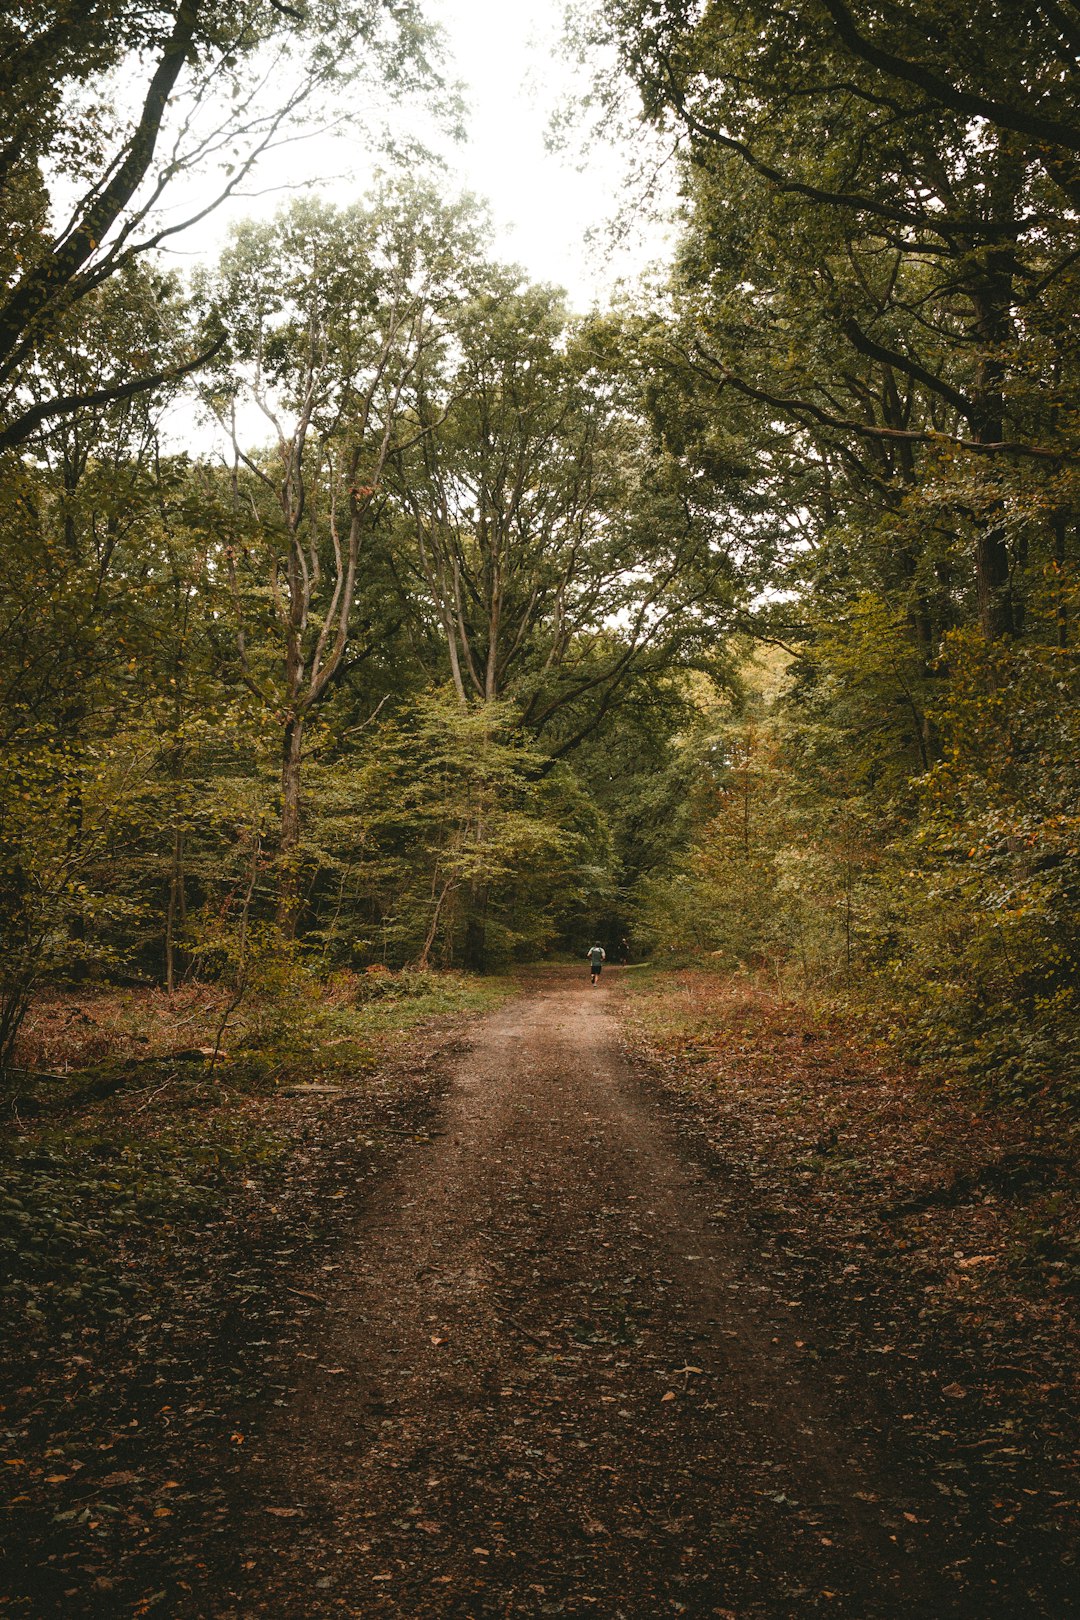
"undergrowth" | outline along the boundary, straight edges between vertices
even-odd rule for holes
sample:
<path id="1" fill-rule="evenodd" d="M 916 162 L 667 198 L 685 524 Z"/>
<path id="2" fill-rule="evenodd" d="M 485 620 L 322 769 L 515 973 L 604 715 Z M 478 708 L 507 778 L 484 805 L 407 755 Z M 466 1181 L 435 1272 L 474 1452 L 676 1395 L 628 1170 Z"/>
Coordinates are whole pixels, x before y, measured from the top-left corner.
<path id="1" fill-rule="evenodd" d="M 191 985 L 170 1000 L 163 992 L 98 988 L 74 995 L 42 998 L 25 1023 L 21 1054 L 24 1066 L 10 1077 L 0 1148 L 0 1335 L 10 1366 L 36 1344 L 61 1344 L 146 1306 L 164 1279 L 188 1272 L 205 1233 L 238 1189 L 261 1190 L 279 1175 L 290 1145 L 276 1100 L 284 1088 L 311 1083 L 362 1091 L 400 1040 L 427 1022 L 486 1008 L 507 992 L 504 982 L 456 975 L 383 973 L 338 976 L 326 983 L 297 977 L 278 998 L 252 995 L 223 1023 L 229 995 L 215 986 Z"/>

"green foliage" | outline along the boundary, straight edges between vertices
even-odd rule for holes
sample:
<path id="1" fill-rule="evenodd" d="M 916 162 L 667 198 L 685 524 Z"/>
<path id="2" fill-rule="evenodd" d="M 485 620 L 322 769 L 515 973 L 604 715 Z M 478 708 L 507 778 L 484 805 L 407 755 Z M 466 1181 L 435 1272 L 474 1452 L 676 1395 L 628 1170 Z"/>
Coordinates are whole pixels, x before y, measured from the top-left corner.
<path id="1" fill-rule="evenodd" d="M 406 607 L 421 634 L 436 619 L 439 636 L 430 644 L 433 676 L 452 680 L 462 701 L 513 700 L 524 726 L 560 759 L 572 753 L 632 691 L 645 695 L 670 668 L 714 656 L 716 623 L 731 613 L 736 570 L 709 505 L 688 488 L 683 467 L 651 434 L 636 331 L 615 316 L 570 317 L 559 293 L 522 284 L 518 274 L 489 265 L 477 296 L 462 305 L 454 326 L 453 363 L 439 377 L 427 369 L 417 386 L 417 418 L 426 431 L 388 466 L 396 500 L 394 561 L 408 587 Z"/>
<path id="2" fill-rule="evenodd" d="M 460 964 L 487 967 L 542 951 L 555 937 L 568 914 L 586 903 L 590 889 L 603 884 L 608 842 L 601 818 L 566 770 L 546 771 L 543 755 L 515 729 L 512 708 L 495 704 L 463 706 L 453 692 L 431 692 L 406 706 L 379 728 L 360 762 L 348 757 L 317 770 L 318 834 L 340 872 L 337 907 L 322 942 L 330 960 Z"/>
<path id="3" fill-rule="evenodd" d="M 1076 73 L 1067 20 L 1052 6 L 1016 16 L 998 4 L 931 0 L 884 10 L 855 0 L 697 7 L 612 0 L 595 8 L 582 36 L 608 48 L 597 104 L 613 119 L 629 82 L 647 119 L 684 147 L 685 229 L 663 312 L 641 323 L 651 408 L 660 438 L 721 507 L 759 589 L 745 622 L 792 656 L 787 692 L 760 711 L 701 723 L 719 757 L 684 738 L 679 750 L 700 790 L 681 844 L 643 886 L 642 924 L 660 946 L 770 963 L 783 977 L 876 1000 L 908 1045 L 968 1068 L 1011 1096 L 1044 1084 L 1064 1091 L 1075 1045 L 1075 586 L 1080 509 L 1076 345 L 1065 314 L 1077 299 Z M 745 758 L 742 835 L 737 812 L 739 749 Z"/>
<path id="4" fill-rule="evenodd" d="M 719 720 L 707 712 L 681 746 L 693 787 L 685 848 L 640 886 L 638 929 L 658 953 L 767 967 L 786 986 L 861 1002 L 910 1054 L 971 1074 L 1001 1098 L 1042 1097 L 1073 1104 L 1075 1057 L 1080 1039 L 1077 830 L 1077 669 L 1070 638 L 1077 593 L 1056 571 L 1039 599 L 1044 638 L 988 644 L 976 629 L 956 630 L 942 644 L 943 667 L 917 685 L 909 642 L 877 606 L 858 603 L 846 628 L 833 623 L 790 669 L 777 698 Z M 921 769 L 919 734 L 934 738 L 934 764 Z"/>
<path id="5" fill-rule="evenodd" d="M 1077 808 L 1080 797 L 1077 667 L 1074 647 L 1049 641 L 989 646 L 969 632 L 954 633 L 944 652 L 955 672 L 939 717 L 943 758 L 924 779 L 913 853 L 915 882 L 906 887 L 903 915 L 906 954 L 889 966 L 913 1013 L 914 1036 L 934 1055 L 944 1054 L 1014 1095 L 1048 1085 L 1056 1095 L 1074 1096 L 1076 1057 L 1080 1047 L 1080 843 Z M 1057 579 L 1053 594 L 1059 610 L 1066 599 Z"/>
<path id="6" fill-rule="evenodd" d="M 156 211 L 162 195 L 195 170 L 203 182 L 194 220 L 234 192 L 275 139 L 315 117 L 331 124 L 346 106 L 355 117 L 355 98 L 391 79 L 399 96 L 419 96 L 445 116 L 451 109 L 432 61 L 438 40 L 410 0 L 389 8 L 373 0 L 311 0 L 284 8 L 272 0 L 208 0 L 201 5 L 168 0 L 89 0 L 72 8 L 31 0 L 0 15 L 0 109 L 6 134 L 0 162 L 0 213 L 5 225 L 0 263 L 0 447 L 27 445 L 43 421 L 63 420 L 101 400 L 144 396 L 195 367 L 216 349 L 213 335 L 178 358 L 133 349 L 114 352 L 102 388 L 58 390 L 49 382 L 49 357 L 58 332 L 82 317 L 84 301 L 184 227 L 183 204 L 165 223 Z"/>
<path id="7" fill-rule="evenodd" d="M 545 952 L 589 934 L 766 967 L 784 981 L 876 997 L 910 1044 L 1024 1092 L 1048 1082 L 1077 1044 L 1076 579 L 1080 507 L 1074 319 L 1079 257 L 1071 58 L 1057 9 L 1008 29 L 998 1 L 919 0 L 897 12 L 855 4 L 598 4 L 592 27 L 617 65 L 598 89 L 610 116 L 629 80 L 649 121 L 682 142 L 686 225 L 669 284 L 654 305 L 573 318 L 559 294 L 488 260 L 478 211 L 401 172 L 347 208 L 310 197 L 238 231 L 193 295 L 145 256 L 138 231 L 175 98 L 187 85 L 190 117 L 173 169 L 193 160 L 220 76 L 247 110 L 237 163 L 316 98 L 377 79 L 439 95 L 428 31 L 412 7 L 337 0 L 302 7 L 290 31 L 277 5 L 180 7 L 95 0 L 59 31 L 52 7 L 34 4 L 0 22 L 0 97 L 32 90 L 0 163 L 6 302 L 0 314 L 0 445 L 20 448 L 1 465 L 0 1064 L 10 1067 L 27 1005 L 40 984 L 122 971 L 178 986 L 198 974 L 221 986 L 224 1034 L 245 1042 L 254 1074 L 302 1061 L 294 1033 L 318 1025 L 319 975 L 356 972 L 355 994 L 373 1007 L 427 995 L 429 966 L 483 968 Z M 232 445 L 226 466 L 163 457 L 157 418 L 201 342 L 209 355 L 201 396 Z M 119 120 L 108 77 L 123 62 L 160 68 L 163 99 Z M 50 194 L 59 162 L 84 192 L 65 240 L 50 238 Z M 268 51 L 297 84 L 280 109 L 243 99 Z"/>

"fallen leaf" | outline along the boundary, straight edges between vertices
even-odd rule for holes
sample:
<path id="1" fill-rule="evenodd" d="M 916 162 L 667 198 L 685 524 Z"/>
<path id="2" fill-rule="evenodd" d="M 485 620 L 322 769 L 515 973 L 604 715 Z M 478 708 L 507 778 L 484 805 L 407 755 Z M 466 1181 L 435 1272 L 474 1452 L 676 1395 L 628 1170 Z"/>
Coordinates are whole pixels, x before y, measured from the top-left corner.
<path id="1" fill-rule="evenodd" d="M 675 1392 L 669 1390 L 661 1397 L 661 1404 L 667 1402 L 676 1400 L 676 1396 Z"/>
<path id="2" fill-rule="evenodd" d="M 282 1507 L 270 1506 L 265 1508 L 265 1512 L 271 1515 L 281 1517 L 289 1517 L 300 1516 L 304 1510 L 294 1507 Z"/>
<path id="3" fill-rule="evenodd" d="M 958 1383 L 953 1382 L 943 1387 L 941 1393 L 946 1396 L 953 1399 L 961 1399 L 965 1398 L 968 1392 L 965 1388 Z"/>

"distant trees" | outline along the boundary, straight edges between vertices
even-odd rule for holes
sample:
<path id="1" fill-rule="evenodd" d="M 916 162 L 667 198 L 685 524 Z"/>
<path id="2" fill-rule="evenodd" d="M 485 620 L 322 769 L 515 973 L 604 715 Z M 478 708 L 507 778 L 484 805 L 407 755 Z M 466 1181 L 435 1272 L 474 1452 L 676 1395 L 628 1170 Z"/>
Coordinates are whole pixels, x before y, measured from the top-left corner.
<path id="1" fill-rule="evenodd" d="M 111 928 L 122 920 L 136 930 L 141 904 L 140 884 L 113 885 L 109 854 L 134 831 L 144 779 L 159 754 L 157 738 L 138 726 L 145 713 L 156 615 L 148 600 L 156 558 L 158 468 L 154 409 L 145 395 L 59 417 L 36 439 L 34 458 L 9 459 L 2 471 L 3 544 L 0 548 L 0 690 L 3 696 L 3 781 L 0 793 L 0 884 L 4 942 L 0 972 L 0 1061 L 4 1061 L 33 985 L 42 973 L 80 973 L 116 959 Z M 157 343 L 166 354 L 183 330 L 182 311 L 169 289 L 133 267 L 85 299 L 80 332 L 59 335 L 43 369 L 46 380 L 91 379 L 133 343 Z"/>
<path id="2" fill-rule="evenodd" d="M 172 989 L 190 971 L 236 974 L 254 949 L 333 967 L 377 960 L 482 966 L 545 948 L 614 902 L 608 817 L 566 761 L 610 735 L 621 708 L 711 657 L 716 623 L 731 611 L 735 585 L 731 555 L 649 432 L 631 340 L 616 322 L 571 320 L 556 296 L 487 261 L 476 212 L 404 181 L 346 209 L 308 199 L 236 231 L 218 266 L 187 290 L 138 261 L 121 268 L 59 319 L 26 384 L 46 399 L 79 393 L 81 405 L 42 419 L 23 452 L 5 462 L 7 547 L 0 597 L 8 635 L 0 651 L 10 748 L 0 836 L 5 941 L 0 1032 L 5 1062 L 36 984 L 81 973 L 153 974 Z M 118 360 L 183 355 L 202 311 L 213 310 L 223 336 L 199 390 L 225 436 L 224 456 L 166 456 L 159 421 L 181 379 L 117 399 L 102 384 Z"/>
<path id="3" fill-rule="evenodd" d="M 567 768 L 544 769 L 550 762 L 517 730 L 512 708 L 505 704 L 461 704 L 451 686 L 399 703 L 369 732 L 363 749 L 318 767 L 313 809 L 323 850 L 333 850 L 340 874 L 334 907 L 322 907 L 324 916 L 334 915 L 334 937 L 323 940 L 333 959 L 411 961 L 421 967 L 465 964 L 481 969 L 547 950 L 602 893 L 610 854 L 604 817 Z"/>
<path id="4" fill-rule="evenodd" d="M 461 703 L 512 700 L 523 726 L 559 755 L 568 754 L 632 688 L 639 671 L 660 669 L 704 645 L 708 616 L 731 607 L 732 562 L 706 512 L 695 509 L 673 459 L 664 455 L 650 435 L 632 336 L 613 319 L 572 320 L 552 289 L 523 286 L 513 274 L 489 268 L 483 289 L 461 312 L 454 334 L 454 364 L 441 380 L 418 370 L 417 419 L 426 429 L 405 452 L 392 457 L 389 472 L 399 509 L 397 557 L 415 605 L 436 618 L 440 652 Z"/>
<path id="5" fill-rule="evenodd" d="M 410 4 L 91 0 L 75 17 L 34 2 L 0 15 L 0 97 L 9 115 L 0 149 L 0 626 L 0 924 L 0 1063 L 9 1062 L 28 1000 L 41 978 L 134 970 L 175 986 L 186 971 L 233 973 L 257 940 L 260 960 L 489 965 L 595 928 L 759 964 L 828 984 L 877 985 L 915 1044 L 1041 1084 L 1058 1052 L 1080 1046 L 1076 734 L 1079 450 L 1076 33 L 1060 5 L 928 0 L 885 11 L 848 0 L 704 6 L 605 0 L 591 22 L 620 66 L 600 87 L 613 108 L 632 84 L 647 118 L 681 146 L 687 222 L 669 283 L 654 305 L 574 318 L 558 293 L 491 261 L 479 213 L 399 174 L 349 208 L 308 198 L 236 231 L 219 264 L 185 285 L 152 256 L 167 231 L 156 204 L 187 172 L 217 170 L 220 197 L 295 119 L 383 83 L 441 97 L 429 33 Z M 195 374 L 228 453 L 166 454 L 159 414 Z"/>
<path id="6" fill-rule="evenodd" d="M 410 453 L 394 457 L 395 487 L 407 517 L 408 549 L 402 553 L 437 616 L 459 700 L 494 702 L 513 690 L 521 692 L 546 668 L 561 665 L 584 622 L 595 622 L 597 605 L 613 590 L 620 563 L 604 531 L 611 521 L 618 492 L 620 454 L 627 459 L 629 424 L 603 375 L 591 364 L 586 340 L 572 330 L 558 294 L 538 287 L 522 288 L 512 273 L 494 271 L 473 303 L 462 311 L 456 327 L 456 362 L 445 378 L 420 377 L 416 416 L 425 429 Z"/>

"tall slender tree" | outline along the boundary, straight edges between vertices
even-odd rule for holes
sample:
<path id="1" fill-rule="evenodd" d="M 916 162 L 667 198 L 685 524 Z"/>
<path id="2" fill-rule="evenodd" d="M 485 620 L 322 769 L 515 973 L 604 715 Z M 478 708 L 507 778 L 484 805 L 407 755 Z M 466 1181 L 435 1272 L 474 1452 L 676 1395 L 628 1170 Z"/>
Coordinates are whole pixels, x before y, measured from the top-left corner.
<path id="1" fill-rule="evenodd" d="M 359 652 L 354 614 L 377 522 L 385 501 L 382 486 L 387 463 L 429 431 L 410 409 L 416 373 L 424 364 L 435 365 L 447 339 L 448 319 L 475 257 L 472 216 L 440 205 L 430 193 L 403 188 L 368 204 L 342 210 L 317 202 L 295 204 L 267 226 L 249 225 L 238 232 L 211 291 L 231 323 L 228 365 L 214 401 L 231 434 L 233 508 L 226 560 L 235 626 L 235 658 L 242 678 L 281 730 L 280 923 L 288 935 L 297 927 L 302 761 L 309 726 Z M 266 453 L 246 448 L 241 433 L 252 418 L 242 408 L 253 406 L 273 436 Z M 267 572 L 253 599 L 251 561 Z M 253 609 L 272 639 L 251 634 Z"/>

